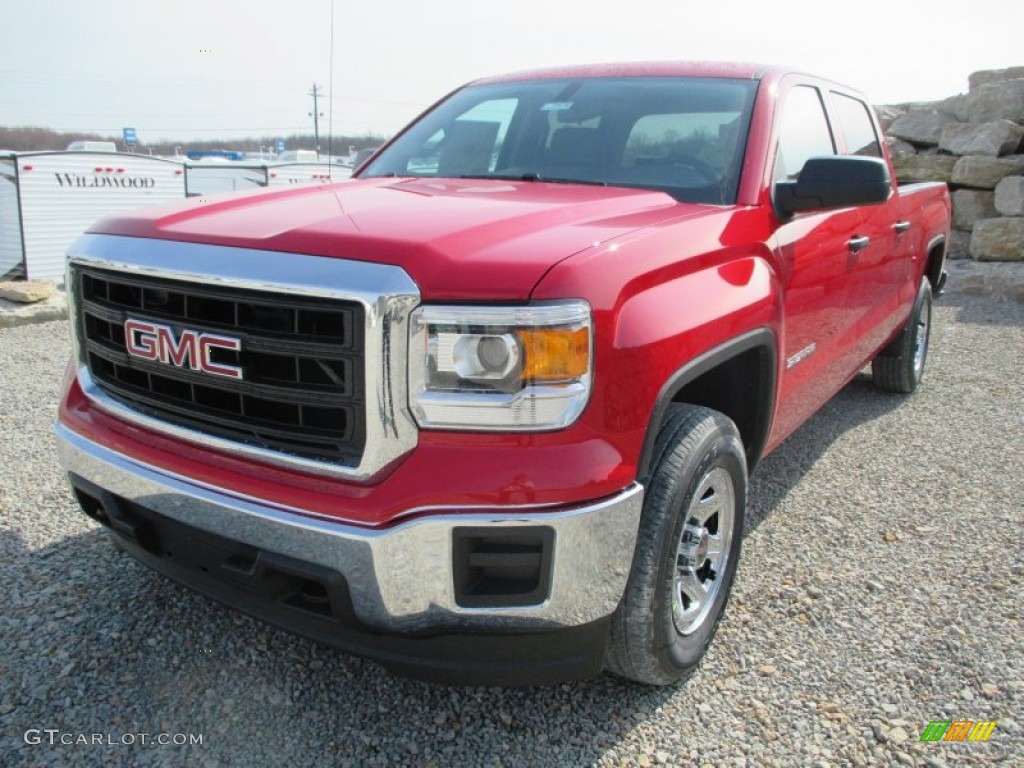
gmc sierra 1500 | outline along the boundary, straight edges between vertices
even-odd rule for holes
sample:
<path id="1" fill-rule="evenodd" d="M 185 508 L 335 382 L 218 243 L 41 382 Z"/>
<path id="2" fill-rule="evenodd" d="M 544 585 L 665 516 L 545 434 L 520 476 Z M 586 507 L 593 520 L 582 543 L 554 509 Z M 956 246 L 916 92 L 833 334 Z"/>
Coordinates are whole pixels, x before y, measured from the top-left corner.
<path id="1" fill-rule="evenodd" d="M 943 184 L 897 186 L 873 110 L 858 92 L 802 73 L 744 65 L 654 63 L 564 68 L 479 80 L 457 90 L 418 118 L 343 183 L 258 192 L 124 215 L 97 224 L 71 247 L 67 275 L 76 347 L 56 427 L 62 461 L 81 507 L 137 559 L 210 596 L 297 633 L 370 657 L 399 672 L 433 679 L 506 684 L 548 682 L 596 674 L 603 668 L 649 684 L 670 684 L 697 666 L 723 613 L 740 554 L 749 471 L 869 362 L 881 389 L 909 394 L 922 379 L 933 295 L 942 286 L 951 207 Z"/>

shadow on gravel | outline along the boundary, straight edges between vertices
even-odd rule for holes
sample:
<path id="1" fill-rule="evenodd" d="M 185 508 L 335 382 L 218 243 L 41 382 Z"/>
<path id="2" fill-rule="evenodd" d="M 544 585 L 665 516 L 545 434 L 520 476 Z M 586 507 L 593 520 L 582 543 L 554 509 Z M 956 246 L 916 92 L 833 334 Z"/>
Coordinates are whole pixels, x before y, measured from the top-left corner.
<path id="1" fill-rule="evenodd" d="M 951 292 L 943 295 L 936 306 L 955 308 L 955 322 L 979 325 L 1015 327 L 1024 326 L 1024 303 L 994 299 L 990 297 L 977 297 L 959 293 Z"/>
<path id="2" fill-rule="evenodd" d="M 0 763 L 5 766 L 54 765 L 287 765 L 492 765 L 497 757 L 504 765 L 549 763 L 555 754 L 560 765 L 590 764 L 631 730 L 650 720 L 675 689 L 649 689 L 607 677 L 561 686 L 517 689 L 446 687 L 392 677 L 376 665 L 293 636 L 222 607 L 150 571 L 114 547 L 103 530 L 94 530 L 39 549 L 29 549 L 16 531 L 0 530 L 0 551 L 8 555 L 0 572 L 8 602 L 0 621 Z M 140 746 L 137 734 L 202 734 L 200 746 Z M 102 734 L 103 744 L 59 744 L 61 734 L 72 740 L 82 734 Z M 42 729 L 56 729 L 58 742 L 51 745 Z M 126 735 L 136 734 L 133 744 L 118 743 Z M 27 731 L 43 743 L 25 743 Z"/>
<path id="3" fill-rule="evenodd" d="M 750 484 L 745 535 L 753 531 L 773 513 L 777 507 L 838 438 L 851 429 L 881 417 L 898 408 L 905 402 L 905 397 L 882 392 L 874 386 L 870 375 L 862 372 L 787 439 L 782 445 L 760 463 L 750 478 Z"/>
<path id="4" fill-rule="evenodd" d="M 4 765 L 101 764 L 112 760 L 142 765 L 163 763 L 357 765 L 371 764 L 444 765 L 478 755 L 480 764 L 547 764 L 590 765 L 629 733 L 640 733 L 652 719 L 670 715 L 686 695 L 687 685 L 653 690 L 606 676 L 570 685 L 516 689 L 443 687 L 394 678 L 375 665 L 285 633 L 224 608 L 152 572 L 114 548 L 101 530 L 95 530 L 31 551 L 16 532 L 0 531 L 4 588 L 9 600 L 1 620 L 0 678 L 5 681 L 0 710 L 4 739 L 0 760 Z M 905 399 L 880 393 L 862 373 L 764 462 L 752 477 L 747 533 L 765 520 L 841 434 L 901 406 Z M 77 733 L 203 733 L 204 745 L 184 747 L 90 746 L 83 749 L 23 743 L 26 729 L 50 727 Z M 696 713 L 674 712 L 683 729 L 701 729 Z M 69 498 L 68 514 L 79 514 Z"/>

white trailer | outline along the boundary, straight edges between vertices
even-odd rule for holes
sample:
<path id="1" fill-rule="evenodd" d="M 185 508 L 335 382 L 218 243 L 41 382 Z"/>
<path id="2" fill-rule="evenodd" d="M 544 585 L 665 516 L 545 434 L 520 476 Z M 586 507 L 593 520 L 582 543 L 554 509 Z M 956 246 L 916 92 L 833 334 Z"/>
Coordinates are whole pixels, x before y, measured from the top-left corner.
<path id="1" fill-rule="evenodd" d="M 106 141 L 80 140 L 78 141 L 72 141 L 67 148 L 68 151 L 83 151 L 117 153 L 116 142 Z"/>
<path id="2" fill-rule="evenodd" d="M 186 191 L 187 197 L 205 197 L 258 188 L 267 186 L 267 171 L 264 165 L 225 163 L 190 162 L 185 165 Z"/>
<path id="3" fill-rule="evenodd" d="M 267 176 L 267 186 L 276 187 L 310 183 L 325 183 L 347 179 L 351 176 L 352 167 L 323 163 L 280 163 L 266 166 Z"/>
<path id="4" fill-rule="evenodd" d="M 30 279 L 50 279 L 63 282 L 65 254 L 76 237 L 101 218 L 140 207 L 185 199 L 185 178 L 182 164 L 148 156 L 88 151 L 0 153 L 0 277 L 24 276 Z"/>

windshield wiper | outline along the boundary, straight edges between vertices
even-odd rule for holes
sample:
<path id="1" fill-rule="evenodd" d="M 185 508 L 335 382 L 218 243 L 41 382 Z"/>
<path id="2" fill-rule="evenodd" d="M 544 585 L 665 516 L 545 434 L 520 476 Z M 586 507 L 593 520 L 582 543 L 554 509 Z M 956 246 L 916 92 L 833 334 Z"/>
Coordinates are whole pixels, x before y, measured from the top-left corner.
<path id="1" fill-rule="evenodd" d="M 459 176 L 460 179 L 502 180 L 511 181 L 540 181 L 539 175 L 535 173 L 523 173 L 521 174 L 464 174 Z"/>
<path id="2" fill-rule="evenodd" d="M 577 184 L 601 186 L 608 186 L 607 182 L 595 180 L 544 176 L 535 172 L 529 172 L 518 174 L 471 174 L 459 175 L 460 179 L 470 179 L 520 181 L 567 184 Z"/>
<path id="3" fill-rule="evenodd" d="M 609 186 L 608 182 L 596 180 L 572 178 L 554 177 L 541 176 L 537 175 L 536 181 L 549 183 L 566 184 L 575 184 L 599 186 L 605 187 Z"/>

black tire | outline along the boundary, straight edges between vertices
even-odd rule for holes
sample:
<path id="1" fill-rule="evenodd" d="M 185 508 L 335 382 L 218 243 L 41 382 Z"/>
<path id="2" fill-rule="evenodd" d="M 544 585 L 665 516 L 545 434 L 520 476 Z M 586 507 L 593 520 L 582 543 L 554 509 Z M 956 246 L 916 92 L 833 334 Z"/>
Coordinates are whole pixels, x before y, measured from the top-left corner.
<path id="1" fill-rule="evenodd" d="M 923 278 L 909 318 L 900 335 L 872 361 L 872 374 L 875 385 L 884 391 L 905 394 L 913 393 L 923 377 L 930 337 L 932 308 L 932 293 L 929 281 Z"/>
<path id="2" fill-rule="evenodd" d="M 605 664 L 610 672 L 650 685 L 668 685 L 683 679 L 698 665 L 712 639 L 728 599 L 740 553 L 747 488 L 747 467 L 742 442 L 735 424 L 720 412 L 698 406 L 672 405 L 656 439 L 651 476 L 645 499 L 631 572 L 623 598 L 612 622 Z M 688 599 L 687 592 L 705 577 L 709 598 L 703 601 Z M 718 573 L 712 567 L 712 550 L 717 550 Z M 717 511 L 695 526 L 713 506 Z"/>

